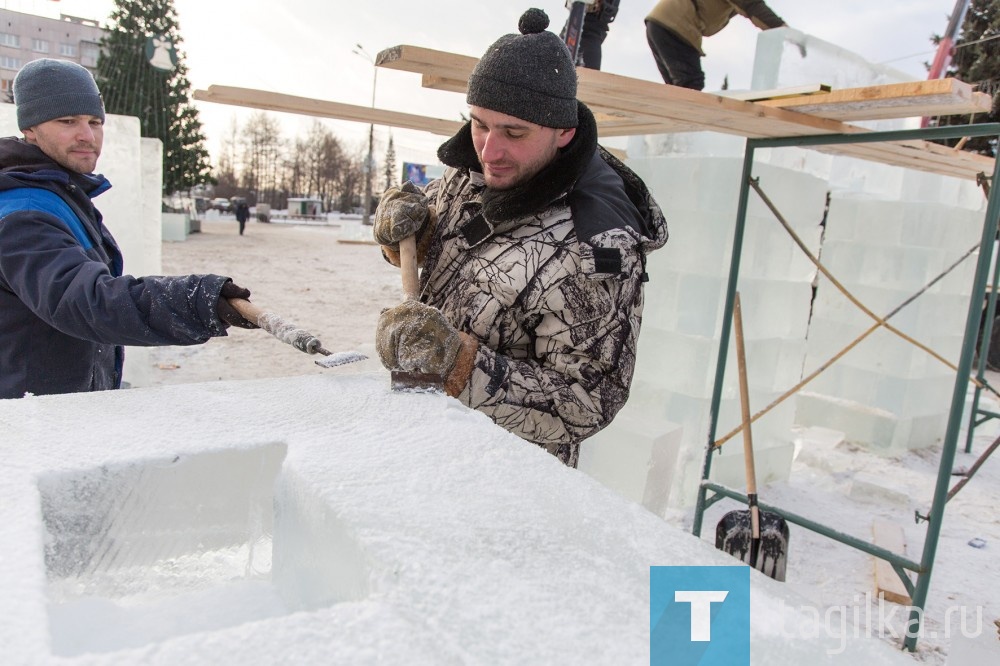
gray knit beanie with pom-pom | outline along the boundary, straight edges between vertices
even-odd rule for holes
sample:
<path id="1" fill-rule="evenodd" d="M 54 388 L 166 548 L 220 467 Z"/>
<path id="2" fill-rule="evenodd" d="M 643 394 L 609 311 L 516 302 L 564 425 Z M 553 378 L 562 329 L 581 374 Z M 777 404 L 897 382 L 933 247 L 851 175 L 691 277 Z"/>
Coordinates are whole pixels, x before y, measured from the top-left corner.
<path id="1" fill-rule="evenodd" d="M 479 61 L 469 79 L 467 103 L 509 115 L 543 126 L 555 128 L 571 128 L 577 126 L 577 75 L 568 48 L 558 36 L 545 30 L 549 24 L 548 16 L 540 9 L 529 9 L 520 18 L 518 27 L 521 34 L 508 34 L 495 41 Z"/>

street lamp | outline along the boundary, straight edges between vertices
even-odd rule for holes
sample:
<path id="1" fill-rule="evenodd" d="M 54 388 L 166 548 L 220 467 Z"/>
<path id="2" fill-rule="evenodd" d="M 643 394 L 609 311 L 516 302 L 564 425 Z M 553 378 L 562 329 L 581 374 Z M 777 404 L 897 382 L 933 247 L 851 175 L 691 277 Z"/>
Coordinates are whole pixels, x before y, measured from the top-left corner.
<path id="1" fill-rule="evenodd" d="M 363 207 L 363 224 L 366 225 L 370 224 L 370 205 L 372 194 L 372 173 L 374 169 L 373 150 L 373 124 L 371 122 L 369 132 L 368 152 L 364 170 L 366 175 L 365 192 L 365 199 Z M 375 106 L 375 97 L 377 82 L 377 74 L 378 70 L 374 60 L 365 50 L 361 44 L 356 44 L 352 52 L 367 59 L 373 65 L 373 79 L 371 108 L 374 112 Z"/>

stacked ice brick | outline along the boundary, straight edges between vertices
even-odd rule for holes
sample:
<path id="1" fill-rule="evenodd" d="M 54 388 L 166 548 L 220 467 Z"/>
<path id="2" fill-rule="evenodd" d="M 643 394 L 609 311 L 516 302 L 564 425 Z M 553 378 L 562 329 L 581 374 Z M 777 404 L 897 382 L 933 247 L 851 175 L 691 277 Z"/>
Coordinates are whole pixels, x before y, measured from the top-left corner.
<path id="1" fill-rule="evenodd" d="M 584 444 L 580 468 L 590 472 L 603 453 L 608 462 L 595 476 L 640 502 L 655 512 L 694 501 L 710 424 L 710 409 L 733 240 L 743 155 L 737 143 L 730 156 L 666 155 L 629 160 L 629 164 L 646 182 L 666 214 L 670 230 L 669 244 L 649 257 L 644 320 L 629 407 L 604 431 Z M 814 269 L 762 202 L 751 193 L 742 252 L 739 288 L 743 305 L 751 408 L 760 410 L 798 380 L 804 356 Z M 808 247 L 817 252 L 827 186 L 823 180 L 782 167 L 759 165 L 753 173 Z M 759 482 L 787 477 L 792 457 L 791 429 L 795 403 L 788 400 L 753 425 Z M 740 411 L 735 354 L 731 344 L 717 434 L 721 437 L 740 423 Z M 713 464 L 713 477 L 725 485 L 745 486 L 741 437 L 733 437 Z M 648 461 L 630 481 L 622 471 L 612 476 L 607 468 L 620 447 L 642 451 Z M 660 426 L 644 437 L 638 434 L 655 422 Z"/>
<path id="2" fill-rule="evenodd" d="M 821 259 L 833 275 L 876 315 L 885 316 L 969 250 L 980 239 L 985 199 L 974 183 L 855 159 L 823 157 L 814 151 L 769 150 L 771 163 L 786 163 L 798 157 L 818 175 L 825 169 L 831 195 Z M 809 384 L 799 396 L 796 422 L 801 425 L 821 425 L 842 431 L 847 439 L 878 449 L 917 448 L 934 444 L 943 436 L 956 374 L 942 362 L 882 328 L 873 333 Z M 840 47 L 789 29 L 762 32 L 758 39 L 752 87 L 765 90 L 822 81 L 838 88 L 886 84 L 909 79 L 904 74 L 884 66 L 871 64 Z M 958 360 L 977 256 L 973 256 L 889 321 L 953 363 Z M 875 324 L 873 320 L 845 298 L 825 277 L 819 276 L 804 373 L 811 373 Z M 879 130 L 916 128 L 919 119 L 855 123 Z"/>
<path id="3" fill-rule="evenodd" d="M 707 439 L 726 281 L 730 264 L 744 142 L 740 138 L 705 132 L 631 138 L 628 164 L 645 179 L 667 216 L 672 239 L 650 258 L 645 313 L 630 404 L 606 430 L 584 443 L 579 467 L 656 513 L 694 503 Z M 876 314 L 885 315 L 978 241 L 984 199 L 972 183 L 803 149 L 758 150 L 753 175 L 806 245 Z M 933 357 L 879 330 L 796 395 L 780 404 L 753 426 L 758 483 L 788 477 L 792 454 L 791 425 L 823 425 L 844 431 L 846 438 L 876 447 L 916 447 L 934 443 L 943 431 L 955 375 Z M 751 411 L 765 407 L 874 323 L 822 278 L 818 278 L 815 307 L 812 302 L 816 270 L 751 191 L 738 287 L 743 301 Z M 788 28 L 760 33 L 752 87 L 766 89 L 820 82 L 841 88 L 891 83 L 910 79 L 897 70 L 867 63 L 856 54 Z M 953 361 L 957 360 L 975 261 L 974 257 L 891 321 Z M 735 435 L 713 462 L 713 479 L 738 489 L 744 486 L 741 436 Z M 716 438 L 729 434 L 740 422 L 734 353 L 731 343 Z M 917 126 L 912 119 L 859 124 L 883 131 Z M 831 200 L 820 254 L 824 201 L 829 191 Z"/>
<path id="4" fill-rule="evenodd" d="M 884 317 L 942 273 L 979 241 L 984 212 L 942 202 L 934 189 L 909 188 L 908 196 L 892 200 L 835 192 L 831 199 L 821 260 L 843 286 L 875 314 Z M 931 355 L 884 328 L 877 329 L 813 381 L 799 397 L 797 421 L 805 425 L 820 425 L 843 431 L 848 439 L 874 448 L 894 450 L 926 447 L 940 442 L 944 434 L 955 383 L 955 371 Z M 959 359 L 976 259 L 972 255 L 888 321 L 892 326 L 927 346 L 953 364 Z M 854 305 L 825 277 L 820 277 L 809 335 L 806 373 L 819 366 L 873 326 L 875 321 Z M 915 176 L 915 180 L 926 182 L 928 177 Z"/>

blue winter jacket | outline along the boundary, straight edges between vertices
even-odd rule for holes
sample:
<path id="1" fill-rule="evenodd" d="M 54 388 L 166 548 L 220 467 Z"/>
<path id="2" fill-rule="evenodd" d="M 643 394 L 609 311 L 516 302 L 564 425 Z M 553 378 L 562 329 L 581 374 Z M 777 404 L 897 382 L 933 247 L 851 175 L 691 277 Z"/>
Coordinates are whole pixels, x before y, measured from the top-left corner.
<path id="1" fill-rule="evenodd" d="M 103 176 L 77 174 L 63 169 L 36 147 L 16 138 L 0 138 L 0 398 L 20 398 L 27 393 L 40 395 L 120 388 L 124 346 L 195 345 L 225 334 L 225 326 L 215 313 L 220 290 L 228 278 L 216 275 L 137 278 L 123 274 L 122 254 L 91 200 L 111 186 Z"/>

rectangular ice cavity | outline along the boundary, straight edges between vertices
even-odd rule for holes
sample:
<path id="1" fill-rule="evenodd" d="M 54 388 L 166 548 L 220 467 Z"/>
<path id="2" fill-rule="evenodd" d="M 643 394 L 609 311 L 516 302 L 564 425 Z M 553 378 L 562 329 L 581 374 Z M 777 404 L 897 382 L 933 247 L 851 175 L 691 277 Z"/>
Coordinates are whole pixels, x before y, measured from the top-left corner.
<path id="1" fill-rule="evenodd" d="M 52 473 L 40 476 L 38 484 L 46 533 L 44 558 L 48 582 L 49 620 L 53 654 L 67 656 L 139 646 L 196 631 L 214 630 L 289 612 L 270 582 L 275 482 L 286 453 L 285 444 L 272 444 L 251 449 L 217 451 L 162 460 L 145 460 L 71 473 Z"/>

